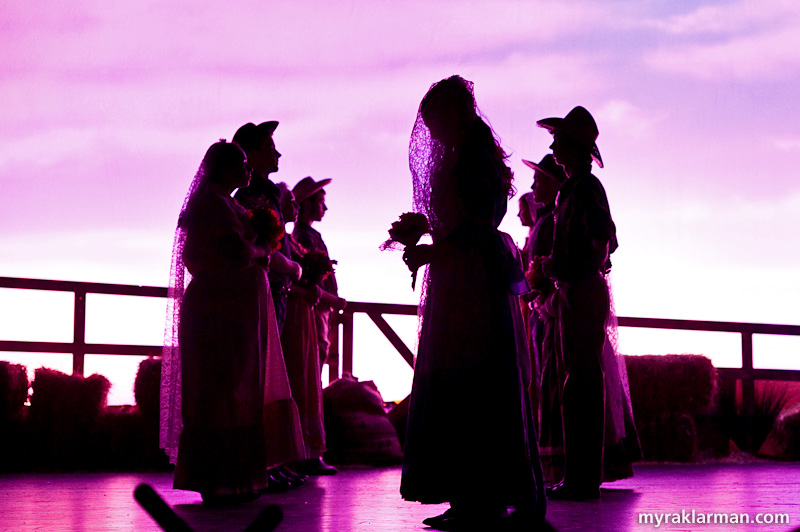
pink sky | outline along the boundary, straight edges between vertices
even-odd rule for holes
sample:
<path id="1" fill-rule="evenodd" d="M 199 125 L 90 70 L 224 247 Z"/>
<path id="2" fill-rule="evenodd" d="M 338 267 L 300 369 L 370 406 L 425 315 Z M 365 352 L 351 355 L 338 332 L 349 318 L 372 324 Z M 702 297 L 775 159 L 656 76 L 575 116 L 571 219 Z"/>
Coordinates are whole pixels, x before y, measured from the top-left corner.
<path id="1" fill-rule="evenodd" d="M 619 315 L 800 324 L 800 184 L 795 171 L 800 147 L 800 5 L 791 0 L 704 2 L 461 2 L 309 2 L 275 3 L 103 2 L 92 0 L 80 2 L 36 2 L 4 4 L 0 25 L 2 108 L 0 115 L 0 180 L 4 192 L 0 214 L 0 276 L 166 285 L 174 225 L 184 194 L 207 146 L 248 121 L 280 120 L 274 139 L 283 156 L 276 178 L 292 185 L 306 175 L 334 179 L 328 190 L 329 214 L 319 226 L 336 260 L 342 295 L 351 300 L 415 303 L 399 254 L 377 250 L 390 223 L 411 206 L 407 145 L 419 100 L 432 83 L 455 72 L 475 82 L 476 100 L 507 148 L 520 194 L 530 188 L 531 174 L 519 159 L 540 159 L 548 150 L 550 135 L 535 126 L 536 119 L 565 114 L 578 103 L 592 111 L 601 129 L 598 143 L 607 168 L 595 171 L 606 187 L 619 232 L 620 250 L 613 256 L 615 299 Z M 162 316 L 150 324 L 120 323 L 98 311 L 96 330 L 146 330 L 144 342 L 159 342 Z M 376 362 L 365 352 L 359 359 L 364 379 L 396 363 L 391 354 Z M 763 364 L 784 364 L 800 342 L 779 351 L 762 349 Z M 502 228 L 522 241 L 514 198 Z M 657 350 L 628 335 L 627 351 Z M 24 334 L 15 326 L 0 331 L 5 337 Z M 697 352 L 697 344 L 664 348 Z"/>

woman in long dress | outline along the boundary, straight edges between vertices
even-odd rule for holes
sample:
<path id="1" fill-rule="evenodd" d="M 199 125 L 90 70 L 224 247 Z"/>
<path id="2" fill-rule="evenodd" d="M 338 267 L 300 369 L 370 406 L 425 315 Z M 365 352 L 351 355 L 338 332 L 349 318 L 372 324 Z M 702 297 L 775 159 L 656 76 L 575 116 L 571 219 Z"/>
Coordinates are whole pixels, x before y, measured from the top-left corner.
<path id="1" fill-rule="evenodd" d="M 264 262 L 272 250 L 269 243 L 258 243 L 248 213 L 230 196 L 233 190 L 247 185 L 251 174 L 244 153 L 237 144 L 220 141 L 209 148 L 187 195 L 176 232 L 168 302 L 169 322 L 162 359 L 161 444 L 176 465 L 174 488 L 200 492 L 205 503 L 235 502 L 251 499 L 267 486 L 267 468 L 277 462 L 291 461 L 303 456 L 302 440 L 289 429 L 275 434 L 273 419 L 298 417 L 289 390 L 266 271 L 257 262 Z M 282 378 L 267 387 L 267 381 L 282 373 Z"/>
<path id="2" fill-rule="evenodd" d="M 321 298 L 321 290 L 311 278 L 313 269 L 303 265 L 303 272 L 301 279 L 293 283 L 287 299 L 286 319 L 281 335 L 281 339 L 288 376 L 293 396 L 299 411 L 307 460 L 294 466 L 301 474 L 326 475 L 336 474 L 336 468 L 325 463 L 323 457 L 326 447 L 326 438 L 324 426 L 321 372 L 315 312 L 315 308 Z M 296 221 L 298 214 L 298 204 L 292 192 L 284 182 L 276 184 L 281 192 L 280 205 L 284 219 L 287 223 Z M 295 241 L 292 235 L 287 235 L 285 241 L 291 248 L 291 256 L 300 263 L 304 264 L 309 251 Z"/>
<path id="3" fill-rule="evenodd" d="M 493 523 L 504 517 L 510 505 L 517 510 L 510 518 L 536 523 L 544 518 L 545 501 L 532 411 L 527 392 L 531 380 L 530 361 L 517 295 L 527 290 L 512 238 L 496 229 L 506 212 L 513 174 L 504 164 L 505 155 L 488 124 L 479 116 L 470 83 L 455 75 L 432 86 L 421 102 L 410 145 L 410 165 L 414 180 L 414 209 L 425 214 L 431 224 L 433 244 L 407 247 L 404 259 L 412 271 L 429 263 L 423 289 L 422 318 L 408 422 L 401 488 L 403 498 L 429 504 L 450 503 L 450 510 L 423 523 L 446 531 Z M 481 484 L 479 469 L 489 466 L 492 485 Z"/>

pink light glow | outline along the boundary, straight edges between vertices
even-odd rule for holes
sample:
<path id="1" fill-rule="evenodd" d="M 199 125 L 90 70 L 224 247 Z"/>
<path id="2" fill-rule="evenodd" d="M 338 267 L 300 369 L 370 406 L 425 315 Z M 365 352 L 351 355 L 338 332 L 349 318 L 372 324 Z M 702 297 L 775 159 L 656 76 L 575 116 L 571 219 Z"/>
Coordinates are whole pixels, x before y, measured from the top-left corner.
<path id="1" fill-rule="evenodd" d="M 0 218 L 0 275 L 162 285 L 167 283 L 172 232 L 185 191 L 207 146 L 247 121 L 280 120 L 274 139 L 283 156 L 275 180 L 293 184 L 306 175 L 333 178 L 328 191 L 329 213 L 319 227 L 337 260 L 342 296 L 352 300 L 415 303 L 399 254 L 377 251 L 391 222 L 411 204 L 406 144 L 420 98 L 431 83 L 456 72 L 475 82 L 477 101 L 508 149 L 520 194 L 528 190 L 532 177 L 520 158 L 538 160 L 547 150 L 551 137 L 534 120 L 562 114 L 581 103 L 597 117 L 605 169 L 595 172 L 607 189 L 622 245 L 614 257 L 616 307 L 620 315 L 786 323 L 799 323 L 800 185 L 795 172 L 800 139 L 796 89 L 800 75 L 800 6 L 784 1 L 641 5 L 624 2 L 434 2 L 323 2 L 204 4 L 202 8 L 177 1 L 111 3 L 88 0 L 81 2 L 8 4 L 0 27 L 2 107 L 0 121 L 0 182 L 5 193 Z M 387 363 L 368 358 L 375 340 L 361 354 L 363 378 L 376 378 L 389 399 L 402 390 L 376 376 Z M 522 241 L 513 198 L 502 228 Z M 627 347 L 630 353 L 657 349 L 631 339 Z M 413 346 L 413 323 L 404 334 Z M 121 318 L 120 328 L 136 326 Z"/>

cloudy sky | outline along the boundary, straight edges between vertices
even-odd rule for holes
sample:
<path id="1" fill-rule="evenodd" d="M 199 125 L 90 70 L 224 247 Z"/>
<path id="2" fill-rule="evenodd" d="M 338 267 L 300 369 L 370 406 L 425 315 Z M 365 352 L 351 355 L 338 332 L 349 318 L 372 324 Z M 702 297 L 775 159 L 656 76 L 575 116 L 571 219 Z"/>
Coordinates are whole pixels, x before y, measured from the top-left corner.
<path id="1" fill-rule="evenodd" d="M 456 73 L 474 81 L 477 102 L 508 150 L 520 194 L 530 187 L 532 176 L 520 159 L 540 159 L 548 150 L 550 135 L 535 126 L 536 119 L 563 115 L 580 103 L 593 113 L 601 130 L 598 144 L 607 167 L 594 172 L 606 186 L 620 241 L 613 274 L 616 308 L 619 315 L 800 324 L 800 186 L 795 163 L 800 153 L 800 5 L 793 0 L 733 1 L 395 1 L 193 2 L 173 0 L 4 2 L 0 31 L 0 184 L 0 275 L 166 286 L 175 221 L 189 183 L 208 145 L 249 121 L 279 120 L 275 141 L 283 156 L 275 180 L 293 184 L 306 175 L 334 180 L 328 188 L 329 213 L 319 227 L 336 259 L 342 295 L 350 300 L 416 303 L 398 253 L 377 250 L 393 220 L 412 205 L 406 148 L 419 101 L 433 82 Z M 132 342 L 159 342 L 164 320 L 159 311 L 107 312 L 90 309 L 89 337 L 122 336 Z M 628 352 L 708 352 L 716 361 L 737 360 L 738 338 L 728 339 L 734 354 L 717 353 L 703 342 L 684 345 L 674 335 L 645 346 L 634 332 L 624 332 L 622 349 Z M 4 290 L 2 335 L 10 339 L 51 339 L 71 330 L 55 319 L 35 334 L 24 332 L 22 303 Z M 794 366 L 799 344 L 756 338 L 756 364 Z M 360 364 L 366 379 L 381 367 L 403 367 L 367 337 Z M 522 242 L 514 198 L 502 228 Z M 34 317 L 66 305 L 37 301 Z"/>

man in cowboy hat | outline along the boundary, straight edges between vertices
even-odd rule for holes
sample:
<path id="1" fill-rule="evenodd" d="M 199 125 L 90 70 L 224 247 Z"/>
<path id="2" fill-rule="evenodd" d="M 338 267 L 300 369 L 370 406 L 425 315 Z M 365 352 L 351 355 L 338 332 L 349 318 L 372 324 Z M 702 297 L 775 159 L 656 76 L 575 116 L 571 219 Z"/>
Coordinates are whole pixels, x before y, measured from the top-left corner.
<path id="1" fill-rule="evenodd" d="M 273 134 L 278 125 L 278 121 L 267 121 L 259 124 L 249 123 L 243 125 L 236 132 L 233 139 L 245 152 L 248 164 L 252 169 L 251 181 L 247 187 L 239 189 L 233 197 L 246 208 L 253 210 L 271 210 L 276 213 L 281 224 L 285 223 L 280 206 L 281 190 L 268 176 L 278 170 L 278 161 L 281 155 L 276 149 Z M 302 269 L 299 264 L 291 260 L 291 250 L 285 237 L 280 248 L 271 254 L 268 262 L 269 270 L 268 274 L 273 300 L 279 336 L 286 319 L 288 293 L 292 281 L 301 279 Z M 269 469 L 267 473 L 269 482 L 268 489 L 279 492 L 303 484 L 306 477 L 293 471 L 286 463 Z M 274 427 L 276 437 L 283 437 L 282 433 L 292 433 L 296 428 L 282 424 Z M 267 373 L 267 386 L 286 378 L 285 371 L 283 375 Z"/>
<path id="2" fill-rule="evenodd" d="M 601 360 L 606 335 L 605 326 L 609 311 L 609 294 L 605 276 L 610 268 L 609 254 L 617 248 L 616 232 L 603 186 L 591 172 L 592 161 L 604 166 L 596 143 L 598 131 L 595 121 L 587 110 L 579 106 L 570 111 L 564 118 L 549 118 L 537 121 L 537 125 L 549 131 L 555 137 L 551 146 L 554 161 L 563 168 L 567 178 L 559 189 L 554 212 L 553 247 L 546 269 L 556 286 L 552 299 L 555 316 L 553 334 L 556 356 L 563 365 L 563 377 L 555 384 L 560 387 L 564 458 L 563 479 L 552 487 L 547 494 L 556 499 L 584 500 L 599 497 L 602 478 L 605 409 L 604 402 L 604 379 Z"/>
<path id="3" fill-rule="evenodd" d="M 248 163 L 253 169 L 250 184 L 246 187 L 238 190 L 234 197 L 246 208 L 255 210 L 262 209 L 272 209 L 277 215 L 281 223 L 284 223 L 280 207 L 280 189 L 270 180 L 269 175 L 278 170 L 278 161 L 281 155 L 275 147 L 273 134 L 278 125 L 278 121 L 268 121 L 257 125 L 248 123 L 240 127 L 232 138 L 245 152 Z M 279 330 L 283 328 L 286 316 L 286 304 L 289 288 L 293 280 L 299 280 L 302 272 L 300 265 L 291 260 L 291 249 L 285 239 L 280 249 L 272 254 L 269 261 L 269 277 Z"/>

